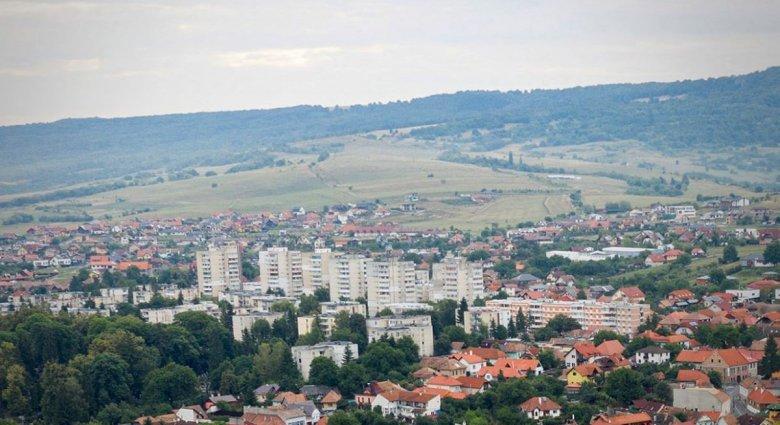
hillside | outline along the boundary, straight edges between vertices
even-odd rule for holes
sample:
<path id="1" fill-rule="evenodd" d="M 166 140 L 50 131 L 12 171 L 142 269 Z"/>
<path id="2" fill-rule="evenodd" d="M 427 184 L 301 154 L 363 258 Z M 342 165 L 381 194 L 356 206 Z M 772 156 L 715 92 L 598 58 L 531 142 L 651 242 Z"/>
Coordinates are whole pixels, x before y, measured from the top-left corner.
<path id="1" fill-rule="evenodd" d="M 388 129 L 427 125 L 412 131 L 411 135 L 422 140 L 445 136 L 456 139 L 464 132 L 479 129 L 477 141 L 492 149 L 537 138 L 545 145 L 567 145 L 610 140 L 636 140 L 663 150 L 735 146 L 777 146 L 780 132 L 780 68 L 774 67 L 764 71 L 741 76 L 669 83 L 622 84 L 564 89 L 504 92 L 482 91 L 439 95 L 407 101 L 336 108 L 308 106 L 263 110 L 186 114 L 110 119 L 68 119 L 52 123 L 0 127 L 0 194 L 12 194 L 59 187 L 110 178 L 128 177 L 142 171 L 158 169 L 179 170 L 187 167 L 244 164 L 244 169 L 259 168 L 273 162 L 274 152 L 319 153 L 289 146 L 294 141 Z"/>

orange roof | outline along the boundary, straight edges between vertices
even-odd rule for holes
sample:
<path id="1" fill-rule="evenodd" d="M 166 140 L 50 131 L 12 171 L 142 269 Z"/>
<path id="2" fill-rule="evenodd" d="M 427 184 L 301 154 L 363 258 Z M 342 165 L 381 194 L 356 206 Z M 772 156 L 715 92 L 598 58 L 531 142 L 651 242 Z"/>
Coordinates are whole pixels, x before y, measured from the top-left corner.
<path id="1" fill-rule="evenodd" d="M 494 360 L 501 358 L 505 358 L 506 354 L 502 351 L 495 348 L 490 348 L 474 347 L 468 348 L 466 353 L 476 355 L 483 358 L 483 359 Z"/>
<path id="2" fill-rule="evenodd" d="M 750 350 L 743 350 L 735 348 L 731 348 L 727 349 L 723 349 L 717 350 L 718 355 L 722 358 L 727 365 L 731 367 L 736 366 L 747 365 L 751 363 L 757 362 L 759 359 L 753 356 L 754 355 L 748 351 Z"/>
<path id="3" fill-rule="evenodd" d="M 533 397 L 520 404 L 521 411 L 522 410 L 525 412 L 531 412 L 537 409 L 543 411 L 561 410 L 561 406 L 552 400 L 546 397 Z"/>
<path id="4" fill-rule="evenodd" d="M 434 376 L 429 379 L 426 383 L 428 385 L 451 386 L 454 387 L 458 387 L 462 384 L 458 380 L 454 378 L 441 375 L 437 375 L 439 376 Z"/>
<path id="5" fill-rule="evenodd" d="M 645 294 L 639 288 L 635 286 L 630 286 L 632 287 L 623 287 L 619 289 L 619 292 L 621 292 L 626 296 L 630 298 L 644 298 Z"/>
<path id="6" fill-rule="evenodd" d="M 682 350 L 678 355 L 675 361 L 679 363 L 703 363 L 712 355 L 713 351 L 709 350 Z"/>
<path id="7" fill-rule="evenodd" d="M 593 376 L 599 373 L 600 371 L 599 367 L 594 364 L 582 364 L 572 368 L 581 375 L 586 377 Z"/>
<path id="8" fill-rule="evenodd" d="M 591 421 L 591 425 L 628 425 L 649 422 L 653 421 L 650 415 L 644 412 L 639 413 L 627 414 L 619 414 L 610 416 L 605 414 L 599 415 Z"/>
<path id="9" fill-rule="evenodd" d="M 147 271 L 151 269 L 150 263 L 146 261 L 122 261 L 118 263 L 117 267 L 119 271 L 125 271 L 134 266 L 141 271 Z"/>
<path id="10" fill-rule="evenodd" d="M 761 405 L 767 405 L 771 404 L 780 403 L 780 397 L 776 396 L 770 391 L 762 388 L 763 389 L 757 389 L 749 393 L 748 399 L 754 403 Z"/>
<path id="11" fill-rule="evenodd" d="M 620 354 L 624 351 L 624 346 L 617 340 L 609 340 L 603 342 L 596 347 L 599 353 L 606 356 Z"/>
<path id="12" fill-rule="evenodd" d="M 573 347 L 578 353 L 584 357 L 590 357 L 594 355 L 598 354 L 598 350 L 595 345 L 590 342 L 583 341 L 581 342 L 576 342 Z"/>
<path id="13" fill-rule="evenodd" d="M 336 403 L 342 399 L 341 395 L 336 392 L 336 391 L 330 390 L 321 400 L 322 403 Z"/>
<path id="14" fill-rule="evenodd" d="M 489 374 L 494 378 L 496 378 L 501 375 L 505 378 L 522 378 L 526 375 L 516 369 L 510 368 L 502 368 L 494 366 L 487 366 L 480 369 L 478 373 L 478 377 L 483 377 Z"/>
<path id="15" fill-rule="evenodd" d="M 461 376 L 456 378 L 460 383 L 462 387 L 476 389 L 482 388 L 487 382 L 483 378 L 467 376 Z"/>
<path id="16" fill-rule="evenodd" d="M 496 361 L 495 366 L 503 368 L 511 368 L 516 369 L 522 371 L 532 371 L 540 366 L 540 362 L 536 359 L 508 359 L 500 359 Z"/>
<path id="17" fill-rule="evenodd" d="M 450 357 L 456 360 L 462 361 L 471 364 L 475 364 L 484 363 L 486 360 L 479 356 L 474 354 L 464 353 L 457 353 L 450 356 Z"/>
<path id="18" fill-rule="evenodd" d="M 694 382 L 698 385 L 705 384 L 709 384 L 710 382 L 708 375 L 698 370 L 682 369 L 678 371 L 676 379 L 677 382 Z"/>

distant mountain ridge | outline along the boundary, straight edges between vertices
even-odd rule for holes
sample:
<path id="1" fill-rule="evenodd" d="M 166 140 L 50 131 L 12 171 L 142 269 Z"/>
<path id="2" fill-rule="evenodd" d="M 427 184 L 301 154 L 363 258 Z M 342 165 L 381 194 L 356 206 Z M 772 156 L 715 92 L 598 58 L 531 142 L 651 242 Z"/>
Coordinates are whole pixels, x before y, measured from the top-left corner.
<path id="1" fill-rule="evenodd" d="M 200 113 L 105 119 L 66 119 L 51 123 L 0 127 L 0 193 L 14 193 L 125 175 L 151 169 L 224 164 L 262 159 L 268 149 L 282 149 L 292 141 L 351 134 L 375 130 L 427 125 L 432 126 L 412 131 L 419 138 L 454 137 L 467 130 L 484 129 L 496 144 L 540 138 L 549 144 L 570 144 L 604 140 L 634 139 L 666 149 L 730 146 L 778 146 L 780 134 L 780 66 L 765 70 L 745 75 L 668 83 L 616 84 L 555 90 L 510 91 L 471 91 L 437 95 L 405 101 L 334 108 L 303 106 L 263 110 Z"/>

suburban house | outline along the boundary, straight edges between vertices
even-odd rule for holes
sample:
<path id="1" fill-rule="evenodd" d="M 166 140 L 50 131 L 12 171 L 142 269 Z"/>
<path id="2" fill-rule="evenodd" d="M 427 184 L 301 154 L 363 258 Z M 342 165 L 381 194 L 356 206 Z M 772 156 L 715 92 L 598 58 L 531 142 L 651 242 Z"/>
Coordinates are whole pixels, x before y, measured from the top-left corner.
<path id="1" fill-rule="evenodd" d="M 430 416 L 435 414 L 441 409 L 441 396 L 422 392 L 408 391 L 401 389 L 380 393 L 374 399 L 371 405 L 372 409 L 380 407 L 384 416 L 391 415 L 407 419 L 413 419 L 417 416 Z"/>
<path id="2" fill-rule="evenodd" d="M 758 414 L 765 412 L 770 405 L 780 403 L 780 398 L 769 390 L 761 388 L 752 391 L 749 394 L 746 401 L 747 410 L 751 413 Z"/>
<path id="3" fill-rule="evenodd" d="M 700 365 L 700 369 L 706 372 L 712 370 L 718 372 L 722 377 L 724 382 L 734 383 L 738 382 L 747 377 L 754 377 L 758 375 L 758 364 L 763 354 L 740 348 L 730 348 L 728 349 L 721 349 L 712 351 L 709 357 Z"/>
<path id="4" fill-rule="evenodd" d="M 591 419 L 590 425 L 651 425 L 653 422 L 652 417 L 647 413 L 641 412 L 639 413 L 618 413 L 614 414 L 602 413 L 595 416 Z"/>
<path id="5" fill-rule="evenodd" d="M 670 361 L 671 352 L 667 349 L 656 346 L 649 346 L 636 351 L 634 359 L 635 363 L 640 365 L 646 363 L 661 364 Z"/>
<path id="6" fill-rule="evenodd" d="M 520 409 L 531 419 L 539 420 L 543 418 L 553 418 L 561 416 L 561 406 L 552 400 L 546 397 L 533 397 L 520 404 Z"/>

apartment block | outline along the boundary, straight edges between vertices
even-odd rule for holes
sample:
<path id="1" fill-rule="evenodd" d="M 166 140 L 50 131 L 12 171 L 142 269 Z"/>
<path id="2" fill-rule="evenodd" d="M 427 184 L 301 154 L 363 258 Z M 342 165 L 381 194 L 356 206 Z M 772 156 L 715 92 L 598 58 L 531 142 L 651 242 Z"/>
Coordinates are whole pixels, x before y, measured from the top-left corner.
<path id="1" fill-rule="evenodd" d="M 564 315 L 575 319 L 584 329 L 596 329 L 607 328 L 619 333 L 629 335 L 634 334 L 637 328 L 648 319 L 651 313 L 649 305 L 640 303 L 616 302 L 600 302 L 592 300 L 560 301 L 549 299 L 535 299 L 510 298 L 502 300 L 488 300 L 485 307 L 504 309 L 508 310 L 513 317 L 521 308 L 531 328 L 543 328 L 555 315 Z"/>
<path id="2" fill-rule="evenodd" d="M 151 309 L 141 309 L 140 312 L 142 318 L 153 324 L 170 324 L 174 322 L 176 315 L 183 312 L 194 311 L 203 312 L 215 318 L 220 319 L 220 308 L 214 302 L 202 302 L 197 304 L 184 304 L 169 308 Z"/>
<path id="3" fill-rule="evenodd" d="M 450 299 L 459 301 L 465 298 L 470 305 L 477 298 L 484 298 L 483 264 L 478 262 L 469 262 L 465 258 L 448 255 L 439 263 L 433 264 L 432 271 L 433 300 L 436 301 L 444 299 Z"/>
<path id="4" fill-rule="evenodd" d="M 198 286 L 199 294 L 202 295 L 217 297 L 222 293 L 228 290 L 237 290 L 241 288 L 241 263 L 240 250 L 237 243 L 228 243 L 220 246 L 212 245 L 206 251 L 197 251 L 196 256 Z"/>
<path id="5" fill-rule="evenodd" d="M 338 367 L 343 366 L 345 354 L 348 348 L 352 354 L 352 358 L 358 358 L 359 354 L 357 344 L 346 341 L 333 341 L 331 342 L 326 342 L 310 346 L 295 346 L 291 348 L 293 358 L 304 379 L 309 380 L 309 373 L 312 361 L 317 357 L 327 357 L 334 361 Z"/>
<path id="6" fill-rule="evenodd" d="M 371 318 L 367 320 L 367 329 L 369 342 L 373 342 L 382 338 L 384 334 L 397 340 L 407 335 L 419 346 L 419 356 L 431 356 L 434 352 L 434 341 L 431 321 L 431 317 L 427 315 L 420 315 L 418 316 L 391 316 Z"/>
<path id="7" fill-rule="evenodd" d="M 288 250 L 286 247 L 273 247 L 259 253 L 258 263 L 259 271 L 258 280 L 264 293 L 269 290 L 281 290 L 285 295 L 297 297 L 304 293 L 303 274 L 303 264 L 301 252 Z"/>
<path id="8" fill-rule="evenodd" d="M 275 320 L 283 317 L 283 313 L 271 312 L 250 312 L 252 313 L 240 314 L 234 314 L 232 317 L 232 328 L 233 338 L 238 341 L 243 341 L 244 333 L 246 331 L 250 331 L 255 323 L 260 320 L 266 320 L 271 327 Z"/>
<path id="9" fill-rule="evenodd" d="M 489 330 L 491 323 L 498 325 L 508 326 L 509 321 L 512 316 L 509 309 L 501 307 L 470 307 L 464 314 L 464 322 L 462 325 L 466 333 L 478 332 L 480 327 L 483 326 Z"/>
<path id="10" fill-rule="evenodd" d="M 419 302 L 421 298 L 421 293 L 416 283 L 415 262 L 391 259 L 386 261 L 373 261 L 367 264 L 366 270 L 367 280 L 367 290 L 368 312 L 370 316 L 374 316 L 386 306 L 390 304 L 401 303 L 412 303 Z"/>
<path id="11" fill-rule="evenodd" d="M 342 255 L 334 258 L 329 263 L 330 271 L 329 278 L 330 298 L 332 301 L 343 300 L 354 300 L 360 297 L 365 297 L 367 285 L 366 278 L 366 270 L 367 266 L 372 260 L 363 256 L 351 255 Z"/>
<path id="12" fill-rule="evenodd" d="M 335 258 L 343 254 L 337 252 L 333 252 L 329 249 L 325 248 L 319 248 L 312 252 L 302 252 L 302 265 L 303 293 L 312 294 L 318 289 L 330 287 L 331 263 Z"/>

